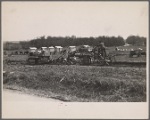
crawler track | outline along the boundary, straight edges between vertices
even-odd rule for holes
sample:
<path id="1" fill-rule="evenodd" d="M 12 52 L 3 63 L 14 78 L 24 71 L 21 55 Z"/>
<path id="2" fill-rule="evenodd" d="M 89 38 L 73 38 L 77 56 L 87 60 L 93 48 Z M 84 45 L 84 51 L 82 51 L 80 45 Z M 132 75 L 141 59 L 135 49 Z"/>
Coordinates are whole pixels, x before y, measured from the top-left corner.
<path id="1" fill-rule="evenodd" d="M 106 66 L 119 67 L 146 67 L 146 62 L 112 62 L 114 63 L 109 63 L 109 65 L 101 65 L 97 64 L 83 65 L 77 65 L 80 66 L 100 66 L 98 67 L 102 66 Z M 24 61 L 25 62 L 18 61 L 14 61 L 16 62 L 12 61 L 7 63 L 9 65 L 29 65 L 28 63 Z M 41 64 L 29 64 L 31 65 L 65 65 L 67 64 L 57 63 L 59 64 L 49 63 L 45 63 L 47 64 L 42 63 Z"/>
<path id="2" fill-rule="evenodd" d="M 120 66 L 127 67 L 125 66 L 136 67 L 146 67 L 146 62 L 116 62 L 111 64 L 113 65 L 111 66 Z"/>
<path id="3" fill-rule="evenodd" d="M 108 65 L 101 65 L 97 64 L 85 65 L 83 66 L 92 66 L 105 67 L 109 66 L 110 67 L 146 67 L 146 62 L 115 62 L 113 63 L 112 63 Z"/>

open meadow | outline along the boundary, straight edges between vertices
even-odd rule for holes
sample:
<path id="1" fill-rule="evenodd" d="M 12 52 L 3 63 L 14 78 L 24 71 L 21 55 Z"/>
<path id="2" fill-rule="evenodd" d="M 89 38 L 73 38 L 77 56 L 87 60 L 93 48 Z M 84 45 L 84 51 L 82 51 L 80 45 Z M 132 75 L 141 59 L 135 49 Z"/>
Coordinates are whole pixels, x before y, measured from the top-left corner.
<path id="1" fill-rule="evenodd" d="M 20 55 L 16 56 L 7 57 L 9 56 L 4 57 L 3 71 L 7 71 L 3 76 L 3 81 L 4 85 L 3 87 L 8 89 L 17 90 L 28 93 L 44 97 L 49 97 L 59 99 L 65 101 L 91 102 L 141 102 L 146 101 L 146 67 L 140 67 L 136 66 L 132 67 L 128 66 L 127 67 L 111 66 L 90 66 L 68 65 L 52 65 L 48 64 L 42 65 L 33 65 L 21 64 L 26 62 L 26 56 Z M 9 59 L 14 64 L 8 64 L 5 62 Z M 17 60 L 19 62 L 13 62 Z M 138 59 L 132 58 L 133 59 L 137 60 Z M 140 59 L 144 60 L 141 57 Z"/>
<path id="2" fill-rule="evenodd" d="M 50 64 L 36 65 L 28 65 L 26 62 L 28 55 L 4 55 L 3 60 L 3 71 L 5 71 L 3 78 L 4 88 L 9 89 L 16 90 L 30 94 L 38 95 L 38 96 L 54 98 L 59 99 L 65 101 L 92 102 L 142 102 L 146 101 L 146 67 L 144 66 L 91 66 L 69 65 L 54 65 Z M 112 59 L 113 63 L 117 62 L 136 63 L 146 63 L 146 55 L 138 57 L 134 56 L 129 58 L 129 51 L 114 51 L 114 47 L 109 49 L 107 52 L 112 54 L 116 54 Z"/>

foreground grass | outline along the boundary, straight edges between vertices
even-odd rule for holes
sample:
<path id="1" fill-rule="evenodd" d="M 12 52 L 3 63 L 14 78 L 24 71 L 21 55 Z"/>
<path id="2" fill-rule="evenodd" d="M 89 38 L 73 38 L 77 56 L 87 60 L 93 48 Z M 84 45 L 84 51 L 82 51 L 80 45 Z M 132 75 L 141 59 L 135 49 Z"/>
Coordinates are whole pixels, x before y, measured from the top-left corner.
<path id="1" fill-rule="evenodd" d="M 59 98 L 68 101 L 91 101 L 96 102 L 100 101 L 109 102 L 113 102 L 117 101 L 124 102 L 135 102 L 146 101 L 146 68 L 130 67 L 106 67 L 84 66 L 70 66 L 62 65 L 64 66 L 52 65 L 39 65 L 35 66 L 23 65 L 8 65 L 4 64 L 4 70 L 8 72 L 15 72 L 13 73 L 4 75 L 4 87 L 17 89 L 22 91 L 25 89 L 38 95 Z"/>

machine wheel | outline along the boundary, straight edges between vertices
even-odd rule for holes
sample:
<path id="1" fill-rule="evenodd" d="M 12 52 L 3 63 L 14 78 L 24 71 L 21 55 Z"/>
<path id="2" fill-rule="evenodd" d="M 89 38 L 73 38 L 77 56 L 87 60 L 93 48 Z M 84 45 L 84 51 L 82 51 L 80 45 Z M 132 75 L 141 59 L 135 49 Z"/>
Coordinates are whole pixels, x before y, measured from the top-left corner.
<path id="1" fill-rule="evenodd" d="M 39 60 L 40 59 L 35 59 L 35 64 L 38 64 Z"/>
<path id="2" fill-rule="evenodd" d="M 29 58 L 27 60 L 28 65 L 29 64 L 31 64 L 33 59 Z"/>
<path id="3" fill-rule="evenodd" d="M 38 62 L 39 60 L 34 58 L 30 58 L 27 60 L 28 64 L 38 64 Z"/>
<path id="4" fill-rule="evenodd" d="M 105 61 L 104 60 L 100 60 L 99 63 L 100 67 L 101 66 L 105 65 Z"/>
<path id="5" fill-rule="evenodd" d="M 133 55 L 129 54 L 129 57 L 133 57 Z"/>
<path id="6" fill-rule="evenodd" d="M 84 57 L 83 60 L 83 64 L 87 65 L 91 64 L 91 58 L 89 57 Z"/>

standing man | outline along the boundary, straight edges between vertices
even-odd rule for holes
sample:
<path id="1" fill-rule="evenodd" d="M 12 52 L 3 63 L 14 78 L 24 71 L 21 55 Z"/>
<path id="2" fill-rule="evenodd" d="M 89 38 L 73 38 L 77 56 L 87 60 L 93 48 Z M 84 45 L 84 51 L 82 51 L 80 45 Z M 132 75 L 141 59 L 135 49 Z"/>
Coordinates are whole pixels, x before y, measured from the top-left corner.
<path id="1" fill-rule="evenodd" d="M 100 41 L 98 45 L 98 53 L 100 56 L 100 53 L 105 60 L 106 54 L 106 48 L 103 42 Z"/>

